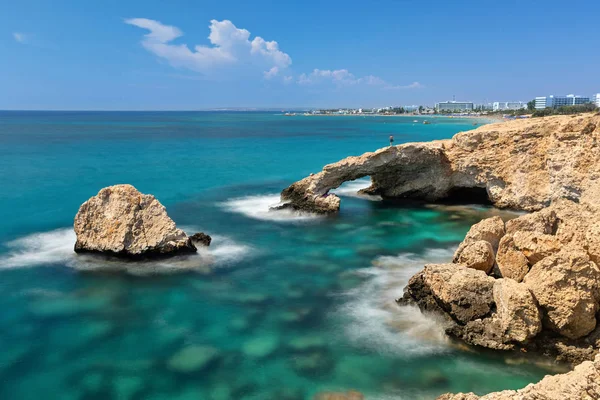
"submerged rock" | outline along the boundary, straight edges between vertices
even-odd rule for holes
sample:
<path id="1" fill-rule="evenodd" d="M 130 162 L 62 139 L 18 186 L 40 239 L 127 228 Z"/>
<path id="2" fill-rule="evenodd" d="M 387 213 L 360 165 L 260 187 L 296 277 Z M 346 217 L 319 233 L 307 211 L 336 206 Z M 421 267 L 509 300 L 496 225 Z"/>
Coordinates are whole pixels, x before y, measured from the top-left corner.
<path id="1" fill-rule="evenodd" d="M 275 335 L 260 335 L 244 343 L 242 350 L 245 355 L 252 358 L 259 358 L 257 359 L 265 358 L 271 355 L 276 352 L 279 346 L 279 338 Z"/>
<path id="2" fill-rule="evenodd" d="M 328 191 L 338 187 L 344 182 L 370 176 L 373 185 L 363 192 L 389 198 L 408 198 L 429 201 L 455 199 L 473 202 L 475 197 L 488 200 L 498 207 L 531 211 L 540 210 L 555 200 L 563 198 L 600 205 L 600 165 L 596 156 L 600 151 L 600 115 L 590 113 L 574 116 L 555 116 L 518 120 L 502 123 L 485 125 L 474 130 L 459 133 L 451 139 L 422 143 L 410 143 L 387 147 L 356 157 L 349 157 L 324 167 L 322 171 L 292 184 L 281 193 L 282 200 L 291 202 L 287 207 L 322 213 L 338 212 L 341 199 Z"/>
<path id="3" fill-rule="evenodd" d="M 219 351 L 215 347 L 197 345 L 193 345 L 182 349 L 170 358 L 167 363 L 167 367 L 174 372 L 186 373 L 190 373 L 202 370 L 218 359 L 219 355 Z"/>
<path id="4" fill-rule="evenodd" d="M 75 218 L 74 229 L 77 236 L 75 251 L 79 253 L 86 252 L 93 252 L 132 258 L 153 257 L 196 252 L 196 248 L 190 239 L 182 230 L 178 229 L 172 219 L 167 215 L 165 207 L 153 196 L 143 194 L 130 185 L 123 184 L 103 188 L 98 194 L 82 204 Z"/>

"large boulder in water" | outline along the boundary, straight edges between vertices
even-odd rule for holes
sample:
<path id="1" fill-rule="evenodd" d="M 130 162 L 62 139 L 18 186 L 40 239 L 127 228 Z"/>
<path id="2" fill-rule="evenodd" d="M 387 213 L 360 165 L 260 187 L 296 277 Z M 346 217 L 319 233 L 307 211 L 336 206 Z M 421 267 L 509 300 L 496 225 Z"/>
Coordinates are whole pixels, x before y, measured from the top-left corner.
<path id="1" fill-rule="evenodd" d="M 152 195 L 142 194 L 133 185 L 123 184 L 104 188 L 97 194 L 81 205 L 74 222 L 74 229 L 77 236 L 75 247 L 75 252 L 95 252 L 131 258 L 153 257 L 196 252 L 196 248 L 189 237 L 181 230 L 177 228 L 173 220 L 167 215 L 165 207 Z"/>

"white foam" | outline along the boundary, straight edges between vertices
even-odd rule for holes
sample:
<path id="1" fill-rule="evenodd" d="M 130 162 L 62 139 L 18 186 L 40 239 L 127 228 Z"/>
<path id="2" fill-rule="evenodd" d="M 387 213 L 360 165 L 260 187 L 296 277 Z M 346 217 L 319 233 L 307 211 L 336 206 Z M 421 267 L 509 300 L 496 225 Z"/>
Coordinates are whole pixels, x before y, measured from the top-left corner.
<path id="1" fill-rule="evenodd" d="M 144 275 L 196 270 L 204 272 L 209 268 L 216 268 L 229 266 L 254 255 L 256 251 L 250 246 L 236 242 L 230 238 L 218 235 L 212 236 L 213 240 L 209 248 L 200 248 L 197 254 L 177 256 L 166 259 L 131 262 L 115 258 L 107 258 L 90 254 L 76 254 L 73 248 L 77 237 L 72 229 L 66 228 L 42 233 L 35 233 L 7 243 L 9 250 L 8 254 L 0 258 L 0 269 L 37 267 L 43 265 L 61 264 L 80 270 L 122 270 L 137 275 Z M 190 229 L 191 233 L 199 230 Z"/>
<path id="2" fill-rule="evenodd" d="M 362 178 L 353 181 L 349 181 L 344 183 L 338 188 L 331 191 L 333 193 L 339 196 L 346 197 L 353 197 L 375 201 L 380 201 L 382 200 L 381 196 L 375 195 L 362 194 L 358 193 L 360 190 L 365 189 L 371 186 L 371 182 L 370 178 Z"/>
<path id="3" fill-rule="evenodd" d="M 421 313 L 417 307 L 409 306 L 397 306 L 395 299 L 402 296 L 404 288 L 412 276 L 423 268 L 426 263 L 447 261 L 452 255 L 452 250 L 432 250 L 422 257 L 411 254 L 404 254 L 394 257 L 387 256 L 374 259 L 372 267 L 359 270 L 355 272 L 367 277 L 367 281 L 358 287 L 343 294 L 349 300 L 339 309 L 347 320 L 344 332 L 355 345 L 384 353 L 394 353 L 407 356 L 431 353 L 439 353 L 447 351 L 449 347 L 442 322 L 434 316 Z"/>
<path id="4" fill-rule="evenodd" d="M 270 208 L 281 204 L 280 194 L 271 194 L 265 195 L 249 196 L 228 200 L 221 206 L 227 211 L 241 214 L 254 219 L 282 222 L 301 222 L 317 220 L 323 217 L 319 215 L 287 209 L 275 210 Z"/>

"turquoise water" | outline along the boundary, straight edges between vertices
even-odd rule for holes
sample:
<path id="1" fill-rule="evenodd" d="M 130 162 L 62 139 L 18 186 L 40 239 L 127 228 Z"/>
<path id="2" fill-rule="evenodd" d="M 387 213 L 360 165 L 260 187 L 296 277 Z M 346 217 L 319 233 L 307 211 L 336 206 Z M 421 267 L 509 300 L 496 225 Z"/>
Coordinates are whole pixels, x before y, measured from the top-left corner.
<path id="1" fill-rule="evenodd" d="M 435 320 L 409 308 L 399 308 L 394 303 L 410 276 L 428 262 L 447 261 L 471 224 L 498 211 L 481 207 L 406 206 L 354 195 L 357 189 L 368 185 L 368 179 L 352 182 L 339 189 L 343 208 L 338 216 L 324 217 L 268 211 L 268 206 L 277 202 L 279 190 L 330 162 L 385 146 L 391 133 L 398 143 L 446 138 L 472 127 L 472 120 L 432 118 L 430 126 L 401 117 L 287 117 L 266 113 L 78 113 L 0 112 L 0 356 L 0 398 L 31 399 L 224 399 L 310 399 L 318 391 L 358 389 L 370 399 L 429 399 L 448 391 L 488 391 L 522 387 L 548 372 L 493 353 L 459 348 L 446 340 Z M 167 208 L 170 215 L 186 232 L 204 231 L 213 236 L 213 246 L 197 256 L 134 264 L 73 254 L 72 220 L 80 204 L 106 185 L 129 182 L 145 193 L 153 193 Z"/>

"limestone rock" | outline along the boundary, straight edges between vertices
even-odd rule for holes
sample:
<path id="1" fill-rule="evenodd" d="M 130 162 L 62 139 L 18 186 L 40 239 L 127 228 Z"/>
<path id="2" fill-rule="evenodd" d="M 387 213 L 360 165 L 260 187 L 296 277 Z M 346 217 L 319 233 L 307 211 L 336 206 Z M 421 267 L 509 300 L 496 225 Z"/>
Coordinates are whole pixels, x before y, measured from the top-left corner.
<path id="1" fill-rule="evenodd" d="M 488 394 L 480 397 L 472 393 L 446 394 L 441 396 L 436 400 L 565 400 L 569 399 L 586 400 L 591 400 L 600 399 L 600 355 L 597 355 L 594 361 L 586 361 L 575 367 L 573 371 L 567 373 L 544 377 L 541 381 L 535 384 L 531 384 L 520 390 L 509 390 L 498 392 Z"/>
<path id="2" fill-rule="evenodd" d="M 537 233 L 537 232 L 518 231 L 513 234 L 514 246 L 527 258 L 530 265 L 533 265 L 547 256 L 560 252 L 561 245 L 556 237 L 551 235 Z"/>
<path id="3" fill-rule="evenodd" d="M 347 392 L 322 392 L 315 395 L 313 399 L 316 400 L 364 400 L 365 398 L 363 394 L 357 391 L 351 390 Z"/>
<path id="4" fill-rule="evenodd" d="M 525 255 L 517 248 L 511 235 L 506 235 L 501 239 L 496 257 L 496 261 L 501 277 L 512 279 L 520 283 L 529 271 L 529 261 Z"/>
<path id="5" fill-rule="evenodd" d="M 117 185 L 103 188 L 98 194 L 82 204 L 75 218 L 74 227 L 77 237 L 75 252 L 95 252 L 133 258 L 170 255 L 180 253 L 188 253 L 195 252 L 196 248 L 184 232 L 177 228 L 172 219 L 168 217 L 165 207 L 151 195 L 145 195 L 141 193 L 131 185 Z"/>
<path id="6" fill-rule="evenodd" d="M 464 265 L 469 268 L 471 268 L 485 272 L 487 274 L 491 271 L 494 264 L 494 252 L 492 246 L 489 242 L 483 240 L 479 240 L 466 245 L 461 251 L 456 261 L 460 264 Z"/>
<path id="7" fill-rule="evenodd" d="M 542 316 L 534 298 L 525 284 L 517 282 L 511 279 L 499 279 L 495 281 L 493 288 L 493 297 L 497 309 L 496 314 L 500 322 L 500 327 L 502 331 L 503 342 L 524 342 L 529 339 L 535 337 L 542 329 Z"/>
<path id="8" fill-rule="evenodd" d="M 599 308 L 598 299 L 599 301 L 600 270 L 594 262 L 590 261 L 589 257 L 584 251 L 575 251 L 563 250 L 561 253 L 547 257 L 534 265 L 523 281 L 531 291 L 545 312 L 544 326 L 568 338 L 577 339 L 590 333 L 596 326 L 596 313 Z"/>
<path id="9" fill-rule="evenodd" d="M 493 291 L 494 279 L 488 276 L 484 272 L 468 268 L 464 266 L 453 264 L 432 264 L 426 266 L 418 278 L 410 281 L 406 293 L 413 298 L 422 309 L 428 306 L 432 309 L 441 308 L 455 320 L 463 324 L 475 319 L 483 317 L 490 313 L 493 303 Z"/>
<path id="10" fill-rule="evenodd" d="M 455 254 L 454 259 L 457 260 L 465 246 L 477 241 L 487 241 L 492 247 L 494 254 L 497 250 L 501 239 L 505 234 L 505 225 L 503 221 L 500 217 L 496 216 L 490 218 L 484 219 L 471 227 Z"/>
<path id="11" fill-rule="evenodd" d="M 507 235 L 511 235 L 517 231 L 534 232 L 551 235 L 555 234 L 556 228 L 557 228 L 558 218 L 554 210 L 546 208 L 534 213 L 524 215 L 506 222 L 505 226 Z"/>
<path id="12" fill-rule="evenodd" d="M 330 190 L 338 187 L 344 182 L 370 175 L 373 184 L 366 192 L 388 198 L 407 198 L 434 201 L 463 196 L 467 202 L 472 191 L 478 191 L 499 207 L 531 211 L 540 210 L 558 199 L 568 199 L 600 206 L 600 164 L 597 159 L 600 149 L 600 114 L 589 113 L 575 116 L 555 116 L 517 120 L 503 123 L 485 125 L 473 130 L 459 133 L 449 140 L 420 143 L 410 143 L 387 147 L 356 157 L 350 157 L 324 167 L 322 171 L 311 175 L 293 184 L 282 192 L 282 199 L 290 201 L 293 207 L 320 212 L 336 212 L 341 204 L 336 195 L 327 195 Z M 540 233 L 553 234 L 546 231 Z"/>

